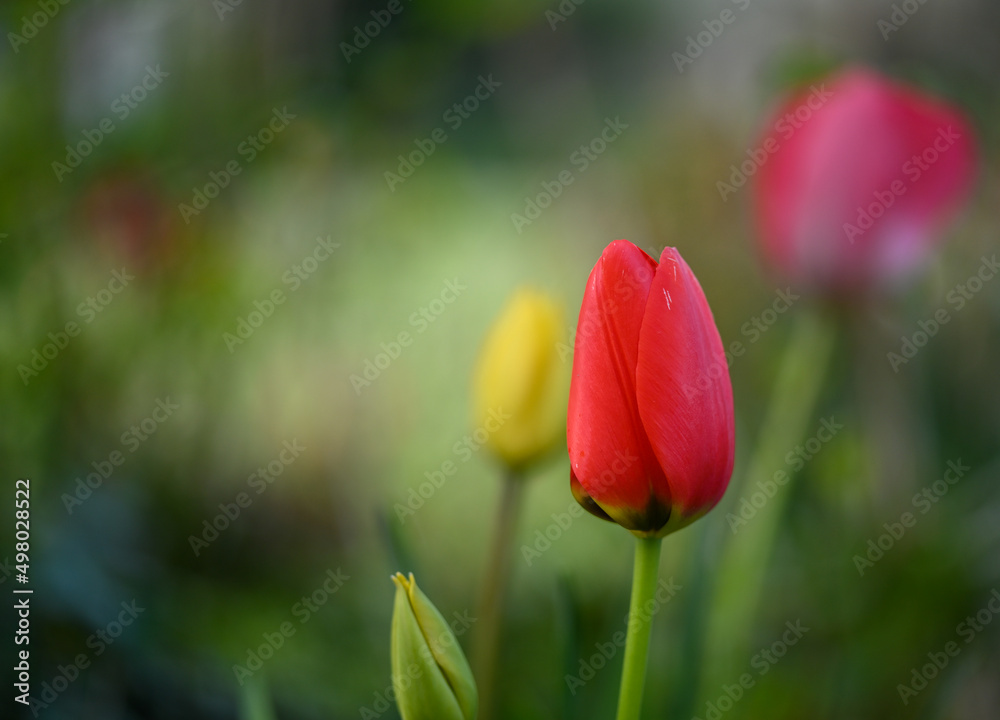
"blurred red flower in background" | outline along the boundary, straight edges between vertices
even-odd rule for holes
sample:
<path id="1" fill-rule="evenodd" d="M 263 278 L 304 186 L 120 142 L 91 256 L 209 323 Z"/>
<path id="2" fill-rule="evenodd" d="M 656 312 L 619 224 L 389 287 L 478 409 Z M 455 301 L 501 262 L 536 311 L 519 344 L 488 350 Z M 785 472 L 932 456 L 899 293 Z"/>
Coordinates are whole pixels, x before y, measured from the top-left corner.
<path id="1" fill-rule="evenodd" d="M 849 70 L 833 77 L 818 96 L 813 88 L 801 91 L 782 104 L 769 126 L 775 131 L 762 142 L 769 155 L 756 176 L 756 208 L 760 241 L 764 254 L 780 272 L 796 282 L 826 290 L 840 291 L 896 281 L 919 268 L 969 193 L 975 176 L 975 144 L 968 121 L 958 109 L 866 70 Z"/>

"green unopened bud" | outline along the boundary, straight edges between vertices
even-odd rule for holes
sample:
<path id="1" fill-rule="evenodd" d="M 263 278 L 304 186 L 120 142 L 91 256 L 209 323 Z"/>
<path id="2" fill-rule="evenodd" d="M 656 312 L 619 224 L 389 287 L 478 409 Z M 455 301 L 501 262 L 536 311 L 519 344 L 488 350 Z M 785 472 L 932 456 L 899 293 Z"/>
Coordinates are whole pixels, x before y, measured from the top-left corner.
<path id="1" fill-rule="evenodd" d="M 470 668 L 454 634 L 442 616 L 423 592 L 418 589 L 412 573 L 407 577 L 397 572 L 392 578 L 397 587 L 391 629 L 391 656 L 393 685 L 399 710 L 403 720 L 474 720 L 477 712 L 478 694 Z"/>

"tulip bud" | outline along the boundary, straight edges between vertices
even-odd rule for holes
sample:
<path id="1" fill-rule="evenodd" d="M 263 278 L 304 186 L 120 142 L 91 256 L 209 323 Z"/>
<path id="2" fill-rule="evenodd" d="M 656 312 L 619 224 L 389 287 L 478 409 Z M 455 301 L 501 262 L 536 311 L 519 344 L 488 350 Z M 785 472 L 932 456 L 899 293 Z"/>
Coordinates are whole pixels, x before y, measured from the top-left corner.
<path id="1" fill-rule="evenodd" d="M 571 489 L 578 502 L 595 515 L 614 521 L 641 537 L 660 537 L 686 526 L 713 508 L 724 494 L 732 473 L 734 456 L 734 418 L 732 390 L 722 343 L 705 296 L 694 274 L 674 248 L 664 249 L 659 264 L 635 245 L 621 239 L 609 244 L 588 279 L 579 318 L 570 393 L 567 433 L 571 470 Z"/>
<path id="2" fill-rule="evenodd" d="M 391 577 L 397 588 L 394 605 L 391 632 L 391 658 L 393 685 L 399 710 L 403 720 L 475 720 L 478 704 L 477 689 L 469 666 L 455 636 L 445 620 L 427 597 L 417 586 L 412 572 L 407 579 L 401 572 Z"/>
<path id="3" fill-rule="evenodd" d="M 845 291 L 893 282 L 918 270 L 941 236 L 946 226 L 969 195 L 975 172 L 975 143 L 970 126 L 960 110 L 868 71 L 852 70 L 800 92 L 784 103 L 766 126 L 770 134 L 757 144 L 761 158 L 755 173 L 756 216 L 763 254 L 780 272 L 799 284 L 827 291 Z"/>
<path id="4" fill-rule="evenodd" d="M 567 370 L 559 355 L 558 344 L 564 340 L 562 309 L 548 296 L 533 290 L 522 288 L 513 295 L 491 328 L 483 344 L 474 374 L 474 409 L 477 426 L 488 433 L 486 445 L 511 467 L 517 469 L 529 464 L 554 447 L 563 431 Z"/>

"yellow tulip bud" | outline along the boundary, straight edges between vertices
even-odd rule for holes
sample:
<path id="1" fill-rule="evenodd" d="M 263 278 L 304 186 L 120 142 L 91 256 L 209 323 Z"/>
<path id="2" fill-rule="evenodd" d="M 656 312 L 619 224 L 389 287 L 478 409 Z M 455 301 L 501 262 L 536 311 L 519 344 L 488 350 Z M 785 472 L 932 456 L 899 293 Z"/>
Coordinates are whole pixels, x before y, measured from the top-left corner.
<path id="1" fill-rule="evenodd" d="M 399 710 L 403 720 L 474 720 L 478 707 L 478 693 L 471 670 L 454 634 L 445 620 L 427 597 L 417 586 L 412 573 L 407 577 L 397 572 L 392 578 L 397 587 L 391 629 L 391 658 L 393 685 Z"/>
<path id="2" fill-rule="evenodd" d="M 515 292 L 491 328 L 482 346 L 474 376 L 474 406 L 477 425 L 488 433 L 487 446 L 512 468 L 517 469 L 529 464 L 551 449 L 564 437 L 568 372 L 568 366 L 559 356 L 558 345 L 566 340 L 562 309 L 548 296 L 530 289 L 522 288 Z"/>

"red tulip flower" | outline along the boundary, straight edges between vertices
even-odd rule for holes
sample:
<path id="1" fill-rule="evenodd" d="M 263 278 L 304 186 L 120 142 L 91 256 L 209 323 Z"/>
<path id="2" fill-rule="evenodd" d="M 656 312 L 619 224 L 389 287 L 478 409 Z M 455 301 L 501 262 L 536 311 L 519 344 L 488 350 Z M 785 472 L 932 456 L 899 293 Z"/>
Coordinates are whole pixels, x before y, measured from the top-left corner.
<path id="1" fill-rule="evenodd" d="M 661 537 L 694 521 L 716 505 L 724 493 L 732 474 L 734 453 L 734 417 L 732 391 L 724 349 L 707 301 L 693 272 L 673 247 L 664 249 L 659 264 L 636 246 L 622 239 L 609 244 L 589 277 L 579 317 L 570 393 L 567 434 L 573 495 L 583 507 L 599 517 L 612 520 L 641 537 Z"/>
<path id="2" fill-rule="evenodd" d="M 768 126 L 773 131 L 759 145 L 767 152 L 756 178 L 757 219 L 763 252 L 782 273 L 803 284 L 840 291 L 895 281 L 919 268 L 969 193 L 975 173 L 974 140 L 968 123 L 959 111 L 935 99 L 864 70 L 851 70 L 787 100 Z"/>

